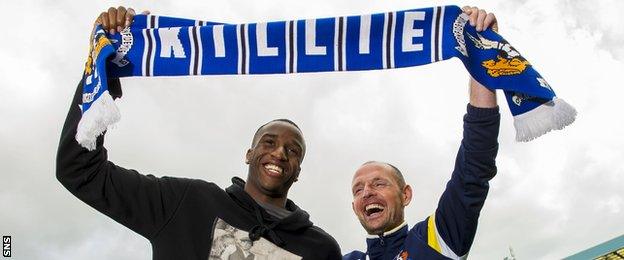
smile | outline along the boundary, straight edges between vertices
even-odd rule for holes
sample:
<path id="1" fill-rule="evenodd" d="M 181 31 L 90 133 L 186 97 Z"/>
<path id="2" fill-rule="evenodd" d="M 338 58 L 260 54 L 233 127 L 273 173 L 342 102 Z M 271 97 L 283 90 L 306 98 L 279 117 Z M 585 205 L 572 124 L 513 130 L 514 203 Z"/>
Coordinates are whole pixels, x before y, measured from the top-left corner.
<path id="1" fill-rule="evenodd" d="M 385 208 L 383 205 L 375 203 L 371 204 L 370 204 L 365 207 L 365 215 L 369 218 L 375 218 L 381 215 L 385 209 Z"/>
<path id="2" fill-rule="evenodd" d="M 282 167 L 276 165 L 271 163 L 268 163 L 264 165 L 264 168 L 270 173 L 272 173 L 276 175 L 281 175 L 283 174 L 283 170 Z"/>

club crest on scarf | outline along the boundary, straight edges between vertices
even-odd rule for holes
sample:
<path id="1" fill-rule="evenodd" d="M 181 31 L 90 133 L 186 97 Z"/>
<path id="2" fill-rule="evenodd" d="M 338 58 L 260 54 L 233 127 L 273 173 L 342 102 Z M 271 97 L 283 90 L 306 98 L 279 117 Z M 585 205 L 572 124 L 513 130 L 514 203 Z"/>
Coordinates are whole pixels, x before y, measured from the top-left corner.
<path id="1" fill-rule="evenodd" d="M 89 54 L 85 66 L 84 74 L 85 80 L 85 85 L 92 85 L 94 80 L 97 80 L 96 84 L 92 92 L 83 93 L 83 103 L 90 103 L 94 101 L 95 96 L 99 91 L 101 85 L 101 81 L 99 79 L 95 61 L 97 61 L 101 51 L 104 47 L 112 45 L 110 41 L 105 35 L 104 31 L 99 27 L 91 38 L 92 39 Z"/>
<path id="2" fill-rule="evenodd" d="M 95 149 L 95 144 L 96 138 L 104 132 L 108 127 L 119 121 L 120 113 L 108 91 L 107 77 L 109 76 L 106 71 L 106 60 L 115 50 L 103 29 L 101 25 L 97 25 L 92 34 L 90 41 L 90 50 L 85 65 L 85 69 L 83 75 L 83 86 L 82 103 L 79 105 L 82 112 L 82 116 L 76 131 L 76 141 L 89 150 Z"/>
<path id="3" fill-rule="evenodd" d="M 516 75 L 523 73 L 530 64 L 525 58 L 521 56 L 519 52 L 505 40 L 497 41 L 488 39 L 478 33 L 476 37 L 463 30 L 469 18 L 467 14 L 461 13 L 455 20 L 453 26 L 453 33 L 458 45 L 454 48 L 459 51 L 463 56 L 468 57 L 468 54 L 464 37 L 464 32 L 477 49 L 485 50 L 499 50 L 496 60 L 492 59 L 485 60 L 481 64 L 487 71 L 488 75 L 494 77 Z"/>
<path id="4" fill-rule="evenodd" d="M 515 75 L 523 73 L 530 64 L 524 57 L 522 57 L 518 51 L 506 41 L 498 41 L 490 40 L 477 33 L 477 37 L 472 36 L 471 34 L 467 33 L 468 38 L 474 43 L 475 47 L 484 50 L 494 49 L 499 51 L 499 53 L 496 60 L 490 59 L 482 62 L 482 66 L 487 69 L 488 74 L 493 77 Z"/>
<path id="5" fill-rule="evenodd" d="M 103 29 L 98 29 L 95 33 L 91 38 L 91 42 L 88 56 L 87 61 L 85 64 L 85 76 L 90 76 L 95 69 L 95 61 L 99 55 L 100 52 L 103 47 L 111 44 L 109 40 L 105 35 Z"/>

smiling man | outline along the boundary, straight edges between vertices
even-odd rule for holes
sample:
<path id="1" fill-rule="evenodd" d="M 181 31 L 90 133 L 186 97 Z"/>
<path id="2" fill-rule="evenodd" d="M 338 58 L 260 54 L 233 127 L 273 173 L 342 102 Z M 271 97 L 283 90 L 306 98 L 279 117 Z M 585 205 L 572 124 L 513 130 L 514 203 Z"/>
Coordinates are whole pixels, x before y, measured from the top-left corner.
<path id="1" fill-rule="evenodd" d="M 108 160 L 107 149 L 103 147 L 104 135 L 98 137 L 96 149 L 90 152 L 78 144 L 75 138 L 77 127 L 81 117 L 80 105 L 83 84 L 81 80 L 77 88 L 64 125 L 57 154 L 56 178 L 74 195 L 92 207 L 148 239 L 152 245 L 153 259 L 220 259 L 224 255 L 229 255 L 227 259 L 251 259 L 255 257 L 269 259 L 341 259 L 340 249 L 335 240 L 321 229 L 313 225 L 308 214 L 287 197 L 290 188 L 299 176 L 306 148 L 302 132 L 296 124 L 286 119 L 273 120 L 258 128 L 246 153 L 246 162 L 249 166 L 246 182 L 236 177 L 232 179 L 232 185 L 224 190 L 215 184 L 201 180 L 172 177 L 156 177 L 118 166 Z M 134 10 L 120 7 L 110 9 L 99 16 L 97 22 L 112 33 L 130 24 L 134 15 Z M 110 91 L 113 97 L 121 97 L 121 87 L 118 79 L 110 79 Z M 227 248 L 235 248 L 231 253 Z"/>
<path id="2" fill-rule="evenodd" d="M 404 211 L 411 201 L 413 188 L 406 184 L 401 171 L 389 163 L 372 161 L 363 164 L 356 172 L 352 180 L 353 211 L 368 234 L 366 252 L 354 251 L 344 256 L 343 259 L 465 259 L 475 236 L 480 211 L 485 201 L 489 187 L 488 182 L 496 173 L 495 159 L 498 148 L 498 135 L 500 118 L 495 94 L 471 78 L 470 83 L 470 100 L 464 120 L 464 128 L 463 139 L 458 152 L 453 173 L 439 201 L 437 208 L 433 214 L 409 229 L 404 219 Z M 496 30 L 496 20 L 493 14 L 489 14 L 475 7 L 465 7 L 463 11 L 470 16 L 470 24 L 480 31 L 491 26 Z"/>

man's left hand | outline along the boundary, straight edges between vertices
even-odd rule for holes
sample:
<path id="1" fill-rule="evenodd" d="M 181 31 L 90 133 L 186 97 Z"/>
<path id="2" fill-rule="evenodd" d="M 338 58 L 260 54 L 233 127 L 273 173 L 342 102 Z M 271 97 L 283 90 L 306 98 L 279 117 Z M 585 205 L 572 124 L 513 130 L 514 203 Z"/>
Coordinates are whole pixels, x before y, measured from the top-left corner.
<path id="1" fill-rule="evenodd" d="M 464 6 L 462 9 L 465 14 L 469 15 L 469 22 L 471 26 L 476 26 L 476 30 L 479 32 L 483 31 L 491 27 L 493 31 L 498 32 L 498 26 L 496 18 L 493 13 L 489 13 L 483 9 L 479 9 L 478 7 L 474 7 Z"/>

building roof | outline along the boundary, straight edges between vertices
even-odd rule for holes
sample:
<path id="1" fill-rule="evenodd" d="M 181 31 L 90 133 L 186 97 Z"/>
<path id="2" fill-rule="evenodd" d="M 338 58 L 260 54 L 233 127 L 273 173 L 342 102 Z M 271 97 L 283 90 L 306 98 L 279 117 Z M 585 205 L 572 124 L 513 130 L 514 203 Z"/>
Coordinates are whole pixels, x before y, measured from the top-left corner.
<path id="1" fill-rule="evenodd" d="M 590 248 L 565 258 L 563 260 L 586 260 L 590 259 L 603 260 L 614 260 L 612 259 L 624 260 L 624 235 L 615 238 Z"/>

